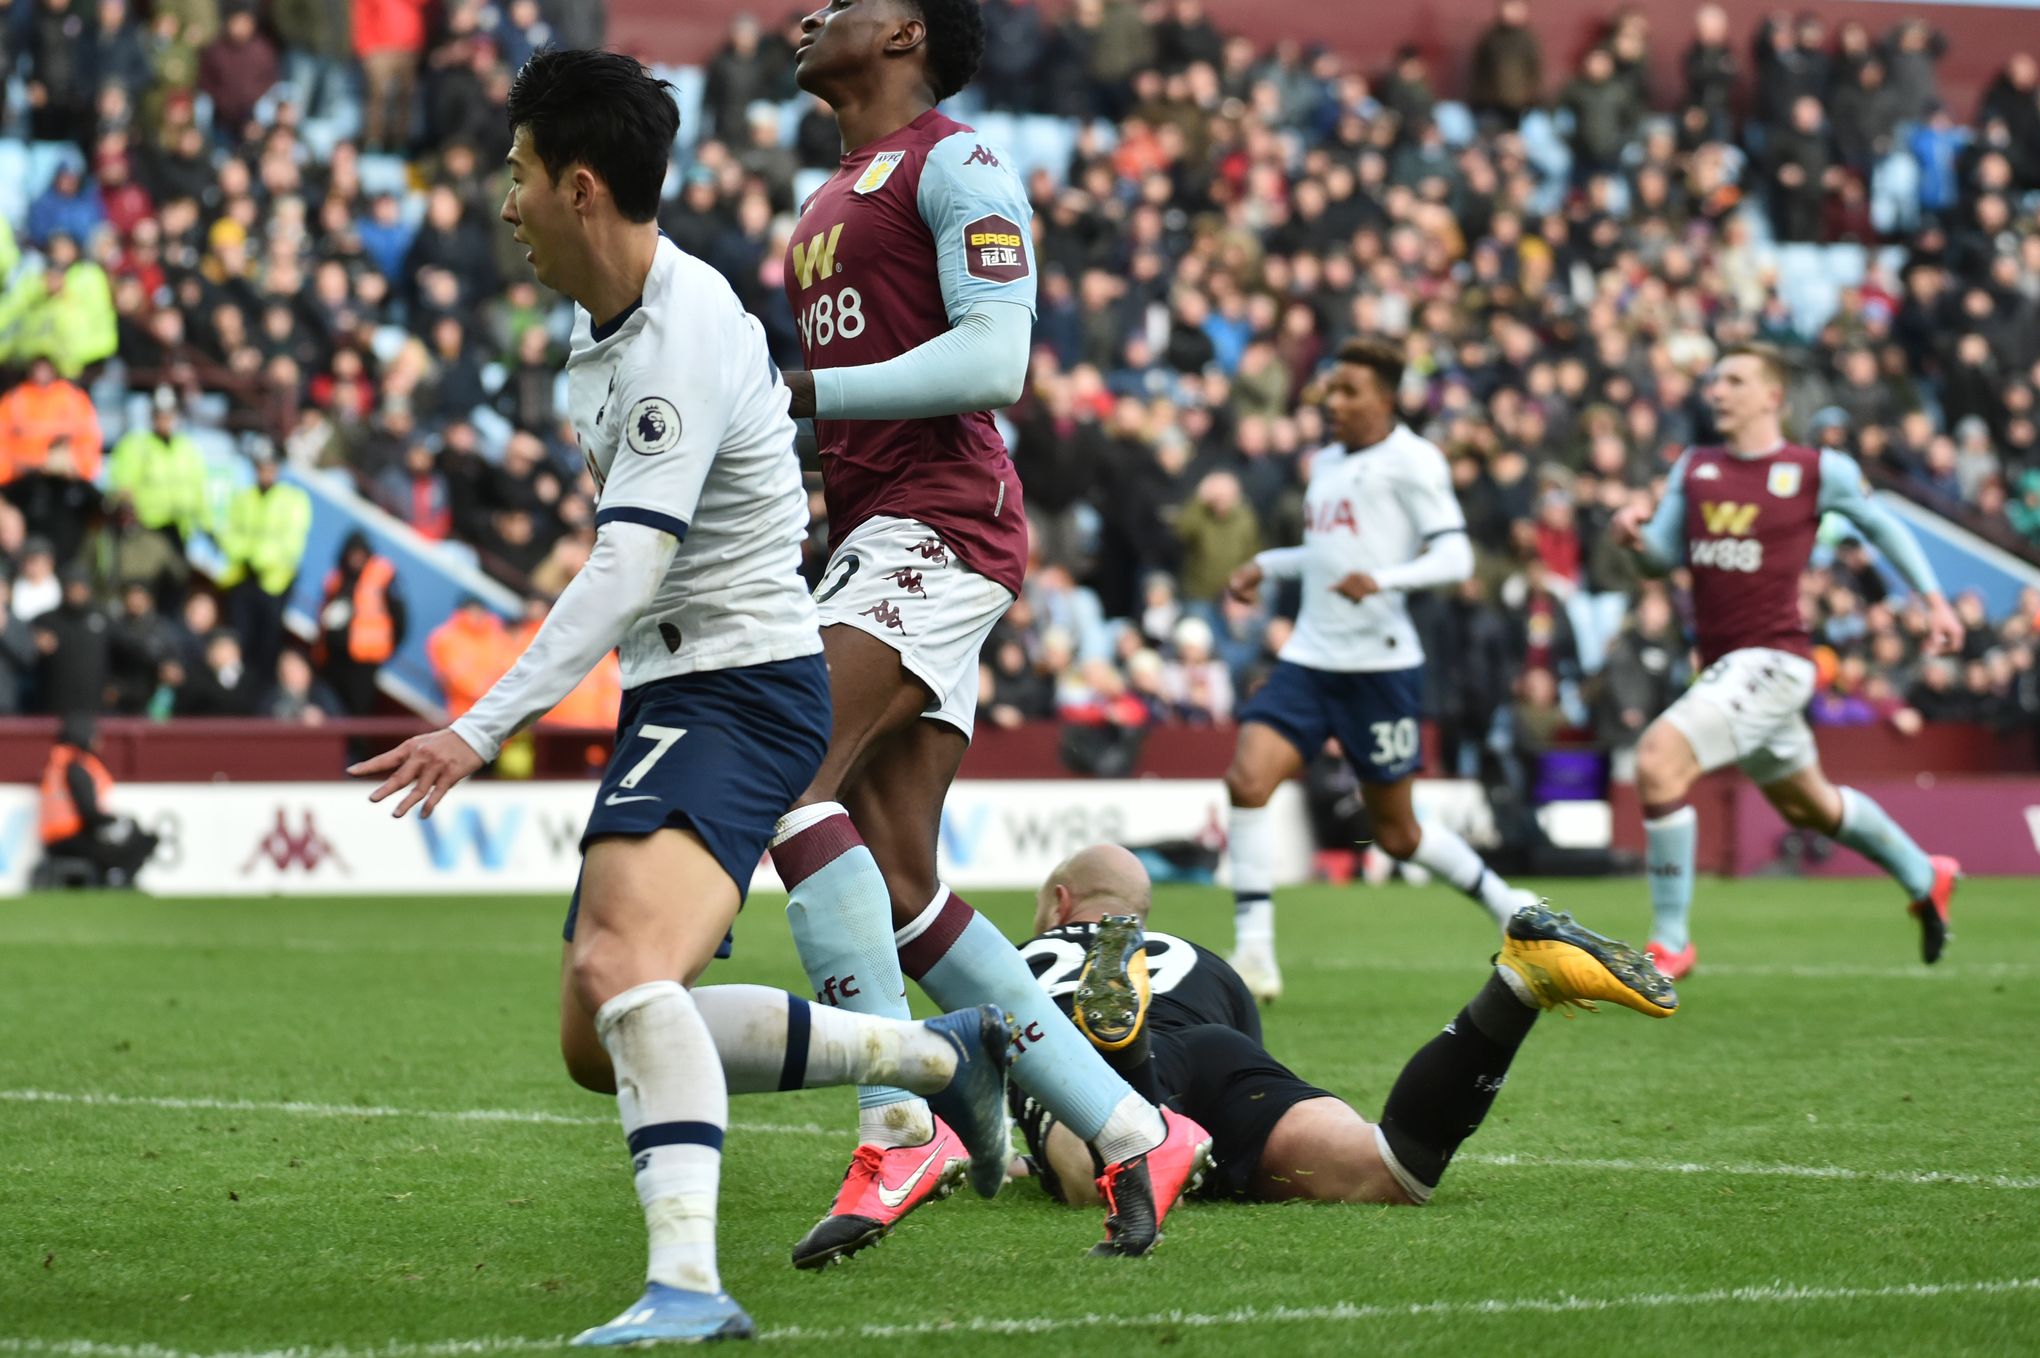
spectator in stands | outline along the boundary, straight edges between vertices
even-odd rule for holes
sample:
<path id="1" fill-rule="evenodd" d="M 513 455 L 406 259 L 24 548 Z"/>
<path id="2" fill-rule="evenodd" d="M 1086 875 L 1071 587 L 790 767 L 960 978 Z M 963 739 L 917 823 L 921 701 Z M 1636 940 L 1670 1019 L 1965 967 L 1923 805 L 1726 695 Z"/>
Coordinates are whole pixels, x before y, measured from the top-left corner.
<path id="1" fill-rule="evenodd" d="M 12 582 L 0 574 L 0 716 L 15 716 L 25 711 L 32 696 L 38 662 L 34 633 L 27 622 L 15 614 L 12 605 Z"/>
<path id="2" fill-rule="evenodd" d="M 271 0 L 268 17 L 284 47 L 283 62 L 293 101 L 306 117 L 321 117 L 339 108 L 350 96 L 352 84 L 352 6 L 339 0 Z"/>
<path id="3" fill-rule="evenodd" d="M 1178 577 L 1183 598 L 1195 602 L 1212 605 L 1223 592 L 1233 572 L 1262 549 L 1260 530 L 1253 508 L 1245 502 L 1238 477 L 1226 470 L 1208 473 L 1198 484 L 1195 498 L 1180 511 L 1174 529 L 1181 546 L 1181 569 Z"/>
<path id="4" fill-rule="evenodd" d="M 255 715 L 259 697 L 258 682 L 245 663 L 239 639 L 230 631 L 220 628 L 205 639 L 202 665 L 189 674 L 177 694 L 175 712 L 181 716 L 239 717 Z"/>
<path id="5" fill-rule="evenodd" d="M 47 538 L 31 537 L 24 542 L 20 555 L 19 571 L 12 583 L 11 611 L 14 618 L 31 623 L 53 610 L 63 601 L 63 586 L 59 579 L 53 546 Z"/>
<path id="6" fill-rule="evenodd" d="M 131 819 L 113 814 L 109 804 L 116 784 L 98 755 L 96 725 L 88 714 L 68 716 L 44 769 L 40 791 L 39 837 L 46 863 L 41 870 L 44 882 L 116 887 L 128 887 L 159 844 L 157 837 L 139 829 Z"/>
<path id="7" fill-rule="evenodd" d="M 1174 718 L 1196 724 L 1215 724 L 1229 721 L 1234 707 L 1234 690 L 1227 664 L 1214 656 L 1214 633 L 1210 625 L 1200 617 L 1190 616 L 1176 623 L 1171 639 L 1174 658 L 1161 666 L 1159 692 Z"/>
<path id="8" fill-rule="evenodd" d="M 1613 54 L 1603 46 L 1588 51 L 1575 78 L 1568 83 L 1560 97 L 1560 106 L 1572 117 L 1573 182 L 1583 186 L 1590 178 L 1619 170 L 1623 149 L 1627 145 L 1644 110 L 1632 83 L 1618 78 Z"/>
<path id="9" fill-rule="evenodd" d="M 30 73 L 27 83 L 30 135 L 38 141 L 68 141 L 82 146 L 88 137 L 92 90 L 90 83 L 90 35 L 87 19 L 71 0 L 40 0 L 31 19 L 28 49 Z"/>
<path id="10" fill-rule="evenodd" d="M 426 650 L 435 678 L 440 686 L 450 720 L 462 717 L 515 660 L 509 628 L 478 597 L 463 596 L 450 617 L 429 635 Z"/>
<path id="11" fill-rule="evenodd" d="M 1010 636 L 993 646 L 991 660 L 981 667 L 980 704 L 994 725 L 1004 729 L 1016 728 L 1027 722 L 1051 719 L 1054 714 L 1053 686 L 1030 662 L 1021 641 Z"/>
<path id="12" fill-rule="evenodd" d="M 110 639 L 110 710 L 135 716 L 148 712 L 161 681 L 164 665 L 179 658 L 179 628 L 158 609 L 153 591 L 139 581 L 125 586 L 120 593 L 121 612 L 114 618 Z"/>
<path id="13" fill-rule="evenodd" d="M 1717 4 L 1704 4 L 1695 12 L 1693 37 L 1684 55 L 1685 98 L 1688 108 L 1698 114 L 1697 123 L 1689 122 L 1689 133 L 1695 140 L 1720 141 L 1729 135 L 1734 94 L 1739 77 L 1739 63 L 1729 43 L 1729 22 L 1726 12 Z"/>
<path id="14" fill-rule="evenodd" d="M 788 83 L 789 53 L 777 38 L 763 34 L 756 19 L 750 13 L 740 13 L 732 20 L 725 45 L 707 65 L 702 106 L 710 132 L 727 143 L 737 143 L 745 134 L 750 107 L 757 102 L 781 98 L 782 86 Z"/>
<path id="15" fill-rule="evenodd" d="M 257 103 L 278 81 L 282 68 L 276 47 L 258 29 L 252 4 L 245 0 L 231 0 L 225 10 L 222 34 L 200 52 L 198 88 L 212 99 L 214 133 L 230 147 L 238 146 L 250 130 Z"/>
<path id="16" fill-rule="evenodd" d="M 419 67 L 426 47 L 426 0 L 352 0 L 354 52 L 360 61 L 365 80 L 363 139 L 365 150 L 404 153 L 410 146 Z"/>
<path id="17" fill-rule="evenodd" d="M 0 483 L 43 466 L 56 440 L 67 439 L 76 474 L 86 481 L 97 481 L 102 461 L 102 438 L 97 413 L 84 390 L 57 375 L 55 365 L 46 357 L 37 357 L 30 362 L 26 381 L 0 397 Z"/>
<path id="18" fill-rule="evenodd" d="M 394 564 L 372 551 L 366 535 L 356 530 L 343 541 L 339 561 L 327 577 L 319 616 L 322 674 L 351 716 L 371 714 L 377 702 L 376 676 L 403 641 L 407 622 L 406 602 L 396 584 Z"/>
<path id="19" fill-rule="evenodd" d="M 49 239 L 44 269 L 19 273 L 0 303 L 0 331 L 5 333 L 7 356 L 17 363 L 40 357 L 49 358 L 58 372 L 67 379 L 79 379 L 118 347 L 118 327 L 110 280 L 100 263 L 80 257 L 76 240 L 61 232 Z"/>
<path id="20" fill-rule="evenodd" d="M 285 638 L 285 610 L 301 570 L 313 517 L 310 497 L 301 487 L 283 481 L 276 451 L 264 441 L 254 448 L 255 483 L 238 491 L 228 503 L 218 536 L 225 563 L 216 583 L 228 593 L 231 624 L 245 645 L 247 667 L 259 676 L 274 672 Z"/>
<path id="21" fill-rule="evenodd" d="M 20 511 L 26 522 L 34 525 L 51 548 L 59 565 L 78 560 L 92 521 L 99 511 L 102 497 L 95 486 L 78 476 L 67 436 L 57 438 L 41 468 L 23 473 L 0 487 L 0 496 Z"/>
<path id="22" fill-rule="evenodd" d="M 256 715 L 272 719 L 312 726 L 320 725 L 329 718 L 342 715 L 341 707 L 329 687 L 317 678 L 307 657 L 294 646 L 281 651 L 276 667 L 274 684 L 257 704 Z"/>
<path id="23" fill-rule="evenodd" d="M 152 401 L 151 425 L 132 429 L 117 442 L 108 461 L 107 491 L 131 504 L 138 522 L 146 530 L 170 534 L 181 551 L 189 544 L 192 534 L 204 524 L 208 513 L 206 463 L 195 442 L 180 427 L 180 403 L 175 390 L 166 384 L 156 388 Z"/>
<path id="24" fill-rule="evenodd" d="M 73 566 L 61 573 L 61 599 L 56 607 L 33 618 L 37 648 L 42 657 L 37 689 L 42 707 L 57 714 L 101 712 L 105 704 L 110 670 L 110 625 L 107 616 L 97 606 L 89 573 Z"/>
<path id="25" fill-rule="evenodd" d="M 1529 27 L 1529 7 L 1526 0 L 1500 0 L 1495 19 L 1478 40 L 1472 56 L 1471 99 L 1476 114 L 1499 121 L 1504 127 L 1515 128 L 1525 112 L 1541 103 L 1543 92 L 1541 44 Z"/>

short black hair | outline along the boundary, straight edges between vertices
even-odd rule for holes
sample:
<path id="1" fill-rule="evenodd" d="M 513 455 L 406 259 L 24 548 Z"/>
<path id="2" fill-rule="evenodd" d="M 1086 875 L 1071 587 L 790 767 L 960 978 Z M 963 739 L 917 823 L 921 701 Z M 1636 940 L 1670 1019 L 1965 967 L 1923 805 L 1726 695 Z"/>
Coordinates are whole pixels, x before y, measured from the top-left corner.
<path id="1" fill-rule="evenodd" d="M 656 78 L 634 58 L 608 51 L 546 48 L 535 53 L 516 74 L 508 98 L 508 121 L 513 137 L 519 127 L 528 129 L 531 148 L 555 182 L 575 163 L 584 164 L 605 182 L 623 217 L 637 224 L 654 220 L 679 121 L 669 82 Z"/>
<path id="2" fill-rule="evenodd" d="M 936 101 L 947 99 L 968 85 L 977 73 L 986 45 L 985 27 L 979 0 L 904 0 L 907 4 L 918 7 L 926 27 L 926 71 Z"/>
<path id="3" fill-rule="evenodd" d="M 1393 397 L 1399 391 L 1405 369 L 1405 358 L 1401 347 L 1387 339 L 1365 336 L 1350 338 L 1341 345 L 1336 354 L 1336 362 L 1364 367 L 1374 372 L 1383 389 Z"/>

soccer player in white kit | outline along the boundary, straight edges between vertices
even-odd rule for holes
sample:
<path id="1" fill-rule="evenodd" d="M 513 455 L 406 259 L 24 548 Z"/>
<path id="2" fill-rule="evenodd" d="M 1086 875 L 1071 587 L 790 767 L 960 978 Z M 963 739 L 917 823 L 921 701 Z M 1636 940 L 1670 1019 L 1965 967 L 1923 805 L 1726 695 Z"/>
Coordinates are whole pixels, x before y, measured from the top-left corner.
<path id="1" fill-rule="evenodd" d="M 1405 363 L 1399 347 L 1382 340 L 1358 337 L 1340 346 L 1323 403 L 1337 442 L 1315 455 L 1307 487 L 1304 544 L 1262 552 L 1236 572 L 1228 585 L 1234 596 L 1251 603 L 1265 579 L 1301 579 L 1302 601 L 1295 628 L 1270 678 L 1239 711 L 1240 733 L 1226 781 L 1230 804 L 1229 839 L 1236 907 L 1234 967 L 1261 1001 L 1279 997 L 1281 980 L 1274 947 L 1273 852 L 1267 802 L 1334 736 L 1358 775 L 1379 846 L 1391 856 L 1423 866 L 1490 910 L 1498 929 L 1537 898 L 1502 881 L 1458 834 L 1438 823 L 1420 824 L 1412 808 L 1411 779 L 1419 767 L 1423 651 L 1402 595 L 1407 591 L 1453 585 L 1471 576 L 1474 560 L 1444 455 L 1398 420 L 1395 402 Z"/>
<path id="2" fill-rule="evenodd" d="M 552 707 L 619 643 L 625 693 L 615 746 L 582 839 L 583 873 L 567 918 L 560 990 L 562 1052 L 577 1083 L 616 1096 L 650 1240 L 645 1292 L 629 1309 L 573 1341 L 601 1347 L 750 1336 L 752 1320 L 720 1287 L 715 1250 L 716 1205 L 728 1094 L 856 1083 L 894 1085 L 924 1096 L 969 1149 L 972 1180 L 988 1197 L 1005 1178 L 1010 1148 L 1003 1084 L 1014 1030 L 994 1005 L 918 1023 L 830 1008 L 758 985 L 687 988 L 719 951 L 779 817 L 817 773 L 829 740 L 831 702 L 815 610 L 798 569 L 808 516 L 785 389 L 759 327 L 719 274 L 660 235 L 653 220 L 678 117 L 667 87 L 629 58 L 606 52 L 542 50 L 520 70 L 509 97 L 511 185 L 502 211 L 542 282 L 577 301 L 568 377 L 572 423 L 599 492 L 596 547 L 511 671 L 456 723 L 353 767 L 355 775 L 385 776 L 372 801 L 410 789 L 394 812 L 429 814 L 453 785 L 495 757 L 505 738 Z"/>

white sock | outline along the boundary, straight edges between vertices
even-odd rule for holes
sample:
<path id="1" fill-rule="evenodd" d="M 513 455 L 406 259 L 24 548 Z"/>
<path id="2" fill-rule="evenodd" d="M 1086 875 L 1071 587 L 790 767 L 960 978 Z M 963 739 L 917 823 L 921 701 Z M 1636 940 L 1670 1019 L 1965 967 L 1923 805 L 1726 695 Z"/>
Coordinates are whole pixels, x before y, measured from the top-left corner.
<path id="1" fill-rule="evenodd" d="M 1497 927 L 1505 927 L 1517 906 L 1514 890 L 1498 875 L 1489 870 L 1477 852 L 1457 833 L 1438 823 L 1426 823 L 1421 826 L 1419 844 L 1409 860 L 1438 876 L 1483 906 L 1494 917 Z"/>
<path id="2" fill-rule="evenodd" d="M 594 1017 L 598 1036 L 611 1058 L 617 1083 L 617 1103 L 633 1159 L 637 1192 L 644 1210 L 649 1241 L 647 1280 L 686 1290 L 714 1293 L 721 1290 L 715 1255 L 717 1195 L 727 1104 L 721 1064 L 709 1031 L 689 992 L 675 981 L 655 981 L 636 986 L 607 1001 Z"/>
<path id="3" fill-rule="evenodd" d="M 1232 807 L 1229 812 L 1228 845 L 1231 877 L 1235 896 L 1235 948 L 1239 951 L 1272 951 L 1274 941 L 1273 868 L 1273 838 L 1268 807 Z"/>
<path id="4" fill-rule="evenodd" d="M 953 1076 L 957 1060 L 952 1045 L 919 1022 L 864 1014 L 809 1002 L 782 990 L 756 985 L 702 987 L 692 997 L 713 1040 L 730 1093 L 743 1094 L 854 1084 L 887 1084 L 924 1094 L 943 1089 Z"/>
<path id="5" fill-rule="evenodd" d="M 1129 1093 L 1113 1109 L 1092 1145 L 1108 1165 L 1121 1163 L 1160 1146 L 1166 1135 L 1166 1127 L 1158 1110 L 1145 1099 L 1134 1093 Z"/>

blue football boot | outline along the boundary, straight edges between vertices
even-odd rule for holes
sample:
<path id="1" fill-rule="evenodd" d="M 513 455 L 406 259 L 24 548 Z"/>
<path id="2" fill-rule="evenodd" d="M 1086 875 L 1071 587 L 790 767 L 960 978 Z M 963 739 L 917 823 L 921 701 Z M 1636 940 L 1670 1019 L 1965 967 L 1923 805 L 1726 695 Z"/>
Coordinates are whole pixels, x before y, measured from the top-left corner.
<path id="1" fill-rule="evenodd" d="M 1006 1181 L 1012 1152 L 1006 1097 L 1006 1080 L 1014 1035 L 1010 1022 L 998 1005 L 986 1004 L 926 1021 L 927 1028 L 949 1040 L 957 1055 L 957 1067 L 949 1085 L 926 1100 L 933 1112 L 951 1127 L 972 1157 L 968 1180 L 982 1197 L 994 1197 Z"/>
<path id="2" fill-rule="evenodd" d="M 642 1297 L 612 1321 L 582 1332 L 570 1342 L 575 1346 L 632 1346 L 659 1343 L 692 1343 L 755 1337 L 755 1325 L 747 1313 L 725 1292 L 710 1293 L 680 1289 L 650 1281 Z"/>

